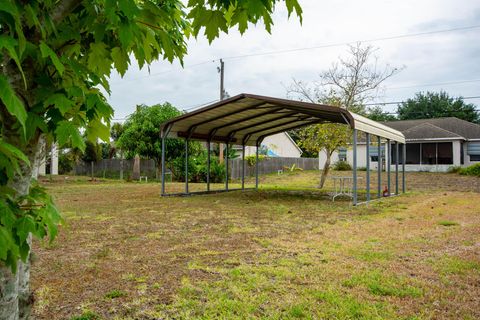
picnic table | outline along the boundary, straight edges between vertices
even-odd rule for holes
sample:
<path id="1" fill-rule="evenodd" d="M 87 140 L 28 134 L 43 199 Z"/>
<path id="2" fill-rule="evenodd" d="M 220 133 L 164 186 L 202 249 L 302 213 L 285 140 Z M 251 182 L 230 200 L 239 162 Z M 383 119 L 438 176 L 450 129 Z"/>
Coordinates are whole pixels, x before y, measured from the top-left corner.
<path id="1" fill-rule="evenodd" d="M 334 176 L 330 178 L 334 181 L 334 191 L 332 195 L 332 201 L 334 201 L 336 197 L 342 196 L 346 196 L 352 198 L 353 198 L 353 176 Z M 358 179 L 362 177 L 357 178 Z"/>

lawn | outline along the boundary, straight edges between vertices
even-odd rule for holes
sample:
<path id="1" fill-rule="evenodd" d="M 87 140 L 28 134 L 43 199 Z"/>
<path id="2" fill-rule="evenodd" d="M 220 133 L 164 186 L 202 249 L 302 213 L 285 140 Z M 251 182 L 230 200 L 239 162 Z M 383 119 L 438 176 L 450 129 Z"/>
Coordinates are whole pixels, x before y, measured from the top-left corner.
<path id="1" fill-rule="evenodd" d="M 71 178 L 65 181 L 45 182 L 64 214 L 66 222 L 54 244 L 35 241 L 31 284 L 35 292 L 35 317 L 41 319 L 244 319 L 250 318 L 275 319 L 480 319 L 480 208 L 479 179 L 448 174 L 417 173 L 408 175 L 410 193 L 355 208 L 346 200 L 333 203 L 323 194 L 313 191 L 317 178 L 317 172 L 299 172 L 280 176 L 272 175 L 261 177 L 262 190 L 187 197 L 160 197 L 158 183 L 121 183 L 112 181 L 76 182 Z M 180 189 L 182 185 L 170 184 L 170 190 Z M 193 190 L 204 187 L 192 185 Z"/>

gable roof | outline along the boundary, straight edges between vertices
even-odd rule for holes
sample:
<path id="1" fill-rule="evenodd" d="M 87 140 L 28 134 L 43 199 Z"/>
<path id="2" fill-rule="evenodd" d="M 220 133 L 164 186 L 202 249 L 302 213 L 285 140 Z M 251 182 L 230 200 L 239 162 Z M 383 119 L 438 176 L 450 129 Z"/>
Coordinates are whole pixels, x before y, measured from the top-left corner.
<path id="1" fill-rule="evenodd" d="M 466 140 L 471 140 L 480 139 L 480 125 L 473 123 L 454 117 L 447 117 L 443 118 L 424 119 L 408 120 L 404 120 L 384 122 L 384 124 L 405 134 L 407 140 L 412 140 L 431 139 L 454 138 L 462 138 Z"/>
<path id="2" fill-rule="evenodd" d="M 463 139 L 465 138 L 457 134 L 441 128 L 430 123 L 426 122 L 410 128 L 402 132 L 408 141 L 409 140 L 444 139 Z"/>

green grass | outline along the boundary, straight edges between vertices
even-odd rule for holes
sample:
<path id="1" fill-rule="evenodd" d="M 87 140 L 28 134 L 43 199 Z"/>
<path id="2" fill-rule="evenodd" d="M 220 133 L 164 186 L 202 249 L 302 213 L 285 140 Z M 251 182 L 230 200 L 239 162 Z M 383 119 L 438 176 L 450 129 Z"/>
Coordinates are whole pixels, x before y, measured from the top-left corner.
<path id="1" fill-rule="evenodd" d="M 476 261 L 467 260 L 454 256 L 443 256 L 434 262 L 435 267 L 441 274 L 446 275 L 464 275 L 469 272 L 480 271 L 480 263 Z"/>
<path id="2" fill-rule="evenodd" d="M 100 320 L 101 318 L 99 315 L 91 311 L 85 311 L 80 315 L 71 317 L 70 320 Z"/>
<path id="3" fill-rule="evenodd" d="M 121 297 L 126 296 L 126 293 L 123 291 L 115 289 L 109 292 L 105 295 L 105 298 L 112 299 L 118 298 Z"/>
<path id="4" fill-rule="evenodd" d="M 460 224 L 458 223 L 453 221 L 443 220 L 444 221 L 439 221 L 438 224 L 439 225 L 447 227 L 453 226 L 457 226 Z"/>
<path id="5" fill-rule="evenodd" d="M 422 296 L 423 293 L 421 288 L 412 285 L 408 283 L 407 279 L 396 275 L 390 275 L 378 270 L 372 270 L 353 275 L 351 278 L 343 282 L 343 285 L 349 288 L 358 287 L 363 287 L 367 289 L 369 293 L 378 296 L 412 297 L 413 298 Z"/>

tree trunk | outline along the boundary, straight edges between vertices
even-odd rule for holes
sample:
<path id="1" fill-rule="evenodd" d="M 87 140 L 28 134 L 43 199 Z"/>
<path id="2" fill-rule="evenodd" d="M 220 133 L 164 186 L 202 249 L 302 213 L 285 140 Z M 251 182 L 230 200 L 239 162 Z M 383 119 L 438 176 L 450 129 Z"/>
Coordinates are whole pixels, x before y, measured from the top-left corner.
<path id="1" fill-rule="evenodd" d="M 326 151 L 326 159 L 322 172 L 320 179 L 319 189 L 322 189 L 324 186 L 327 176 L 329 172 L 331 160 L 331 155 L 332 153 L 328 151 Z"/>
<path id="2" fill-rule="evenodd" d="M 25 320 L 29 318 L 33 304 L 33 295 L 29 288 L 30 272 L 30 253 L 25 262 L 19 261 L 16 274 L 13 274 L 10 269 L 0 264 L 0 319 L 15 320 Z M 26 154 L 30 161 L 30 166 L 25 164 L 21 164 L 22 175 L 17 177 L 8 185 L 17 192 L 17 196 L 28 195 L 32 177 L 36 179 L 37 169 L 43 156 L 45 144 L 43 137 L 39 136 L 31 143 L 22 151 Z M 8 142 L 18 146 L 20 144 L 15 144 L 18 137 L 5 135 L 4 138 Z M 31 247 L 31 234 L 28 240 Z"/>

